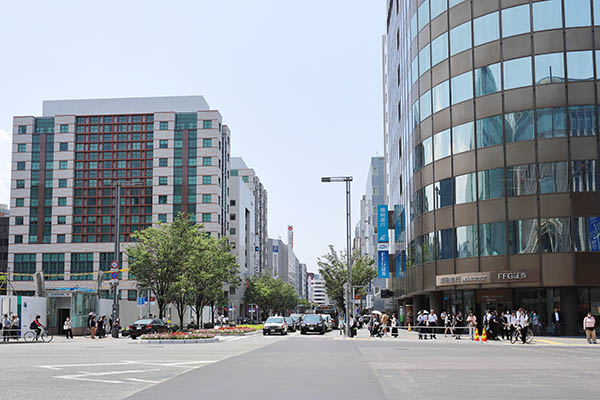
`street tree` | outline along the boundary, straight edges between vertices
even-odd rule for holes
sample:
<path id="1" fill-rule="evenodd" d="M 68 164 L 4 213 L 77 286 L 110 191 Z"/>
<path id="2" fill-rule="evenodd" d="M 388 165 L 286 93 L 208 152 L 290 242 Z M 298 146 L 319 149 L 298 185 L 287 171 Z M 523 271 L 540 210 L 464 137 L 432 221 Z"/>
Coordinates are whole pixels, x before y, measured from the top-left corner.
<path id="1" fill-rule="evenodd" d="M 283 314 L 288 310 L 294 309 L 299 302 L 299 298 L 293 285 L 289 283 L 274 278 L 268 275 L 261 275 L 250 278 L 245 296 L 245 302 L 248 304 L 254 304 L 258 305 L 259 309 L 263 311 L 279 313 Z"/>
<path id="2" fill-rule="evenodd" d="M 347 280 L 347 263 L 345 253 L 338 254 L 333 245 L 330 245 L 328 253 L 317 259 L 317 263 L 319 267 L 319 271 L 325 282 L 326 291 L 328 296 L 339 310 L 344 310 L 345 302 L 345 293 L 343 288 Z M 357 250 L 351 258 L 352 262 L 352 286 L 358 286 L 354 292 L 358 295 L 364 295 L 369 282 L 377 276 L 377 272 L 374 266 L 374 261 L 370 256 L 362 255 Z"/>

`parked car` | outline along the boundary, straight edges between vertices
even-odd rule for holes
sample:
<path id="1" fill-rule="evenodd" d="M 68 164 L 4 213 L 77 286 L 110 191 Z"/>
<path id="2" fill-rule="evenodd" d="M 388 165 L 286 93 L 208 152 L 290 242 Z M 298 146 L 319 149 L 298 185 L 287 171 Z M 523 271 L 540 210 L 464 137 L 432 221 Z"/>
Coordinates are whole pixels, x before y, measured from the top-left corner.
<path id="1" fill-rule="evenodd" d="M 165 323 L 159 319 L 141 319 L 136 321 L 128 328 L 129 335 L 133 340 L 144 334 L 155 333 L 169 332 L 170 330 L 169 326 Z"/>
<path id="2" fill-rule="evenodd" d="M 285 317 L 285 320 L 288 325 L 288 332 L 296 332 L 297 328 L 296 322 L 290 317 Z"/>
<path id="3" fill-rule="evenodd" d="M 269 335 L 272 333 L 279 333 L 283 335 L 287 335 L 288 331 L 288 325 L 284 317 L 269 317 L 265 322 L 263 328 L 263 335 Z"/>
<path id="4" fill-rule="evenodd" d="M 315 314 L 306 314 L 302 319 L 300 331 L 302 335 L 309 333 L 318 333 L 322 335 L 326 333 L 328 329 L 325 321 L 321 315 Z"/>

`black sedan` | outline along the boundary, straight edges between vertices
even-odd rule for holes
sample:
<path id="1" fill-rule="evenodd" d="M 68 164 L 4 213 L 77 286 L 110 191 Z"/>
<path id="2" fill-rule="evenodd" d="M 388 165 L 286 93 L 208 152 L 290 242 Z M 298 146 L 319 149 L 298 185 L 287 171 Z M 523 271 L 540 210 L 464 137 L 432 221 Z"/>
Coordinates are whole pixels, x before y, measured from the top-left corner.
<path id="1" fill-rule="evenodd" d="M 129 326 L 129 335 L 133 340 L 144 334 L 169 332 L 170 328 L 164 322 L 159 319 L 143 319 L 135 321 L 132 325 Z"/>
<path id="2" fill-rule="evenodd" d="M 303 318 L 301 324 L 300 330 L 301 334 L 314 333 L 318 333 L 322 335 L 329 331 L 325 321 L 320 315 L 316 314 L 306 314 Z"/>

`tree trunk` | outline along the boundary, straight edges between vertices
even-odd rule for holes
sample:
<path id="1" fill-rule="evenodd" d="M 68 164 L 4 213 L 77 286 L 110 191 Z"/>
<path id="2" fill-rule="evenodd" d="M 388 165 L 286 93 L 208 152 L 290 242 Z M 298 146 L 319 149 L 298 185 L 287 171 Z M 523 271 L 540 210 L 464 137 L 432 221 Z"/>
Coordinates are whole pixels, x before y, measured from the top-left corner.
<path id="1" fill-rule="evenodd" d="M 162 300 L 162 297 L 160 297 L 156 296 L 156 300 L 159 308 L 159 319 L 163 320 L 165 304 L 164 300 Z"/>
<path id="2" fill-rule="evenodd" d="M 210 302 L 211 314 L 211 321 L 213 325 L 213 328 L 215 323 L 214 314 L 214 303 L 212 302 Z"/>
<path id="3" fill-rule="evenodd" d="M 186 302 L 181 299 L 178 301 L 176 301 L 176 309 L 179 317 L 180 323 L 179 331 L 184 329 L 183 322 L 185 311 L 186 306 Z"/>

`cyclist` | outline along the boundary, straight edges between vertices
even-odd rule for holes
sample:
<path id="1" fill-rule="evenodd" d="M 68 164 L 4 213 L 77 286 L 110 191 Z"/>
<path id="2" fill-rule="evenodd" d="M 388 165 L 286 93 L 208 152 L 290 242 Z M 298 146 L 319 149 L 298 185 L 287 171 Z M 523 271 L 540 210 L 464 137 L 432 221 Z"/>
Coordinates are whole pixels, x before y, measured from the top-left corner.
<path id="1" fill-rule="evenodd" d="M 517 322 L 521 329 L 520 332 L 522 343 L 525 344 L 527 339 L 527 332 L 529 324 L 529 317 L 525 309 L 521 307 L 518 313 Z"/>
<path id="2" fill-rule="evenodd" d="M 36 340 L 38 339 L 41 334 L 42 330 L 44 327 L 39 320 L 42 317 L 39 315 L 37 315 L 35 319 L 30 325 L 30 329 L 35 330 L 36 332 Z"/>

